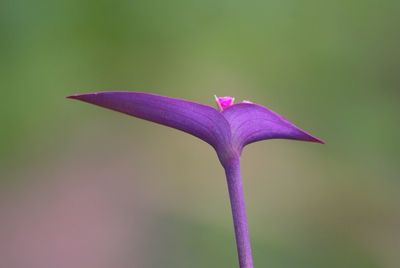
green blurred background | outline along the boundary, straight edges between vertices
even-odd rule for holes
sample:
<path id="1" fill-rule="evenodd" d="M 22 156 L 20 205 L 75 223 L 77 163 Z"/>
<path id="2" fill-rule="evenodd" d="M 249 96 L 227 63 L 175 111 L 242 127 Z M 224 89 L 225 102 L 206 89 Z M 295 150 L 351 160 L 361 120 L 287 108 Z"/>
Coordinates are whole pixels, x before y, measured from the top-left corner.
<path id="1" fill-rule="evenodd" d="M 181 132 L 63 98 L 69 94 L 105 90 L 144 91 L 188 99 L 213 105 L 213 95 L 229 95 L 266 105 L 327 142 L 325 146 L 282 140 L 267 141 L 248 146 L 243 155 L 243 175 L 256 267 L 293 268 L 400 267 L 400 183 L 399 179 L 400 93 L 400 0 L 299 1 L 290 0 L 254 1 L 205 0 L 201 1 L 162 1 L 0 0 L 0 176 L 1 180 L 0 267 L 8 268 L 211 267 L 236 267 L 236 256 L 228 197 L 223 171 L 212 149 L 203 142 Z"/>

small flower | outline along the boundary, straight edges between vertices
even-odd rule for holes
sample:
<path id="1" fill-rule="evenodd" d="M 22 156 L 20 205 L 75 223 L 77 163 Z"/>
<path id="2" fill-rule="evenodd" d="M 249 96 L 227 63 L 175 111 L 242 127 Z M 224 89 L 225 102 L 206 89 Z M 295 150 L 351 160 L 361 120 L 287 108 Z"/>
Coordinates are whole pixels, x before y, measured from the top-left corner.
<path id="1" fill-rule="evenodd" d="M 280 115 L 265 107 L 245 100 L 234 105 L 234 98 L 229 96 L 221 97 L 214 96 L 220 111 L 208 105 L 201 104 L 186 100 L 139 92 L 99 92 L 69 96 L 70 99 L 76 99 L 170 127 L 186 132 L 199 138 L 211 145 L 215 150 L 224 169 L 226 174 L 232 210 L 235 232 L 240 268 L 253 268 L 253 263 L 244 200 L 240 170 L 240 156 L 243 149 L 246 145 L 259 141 L 271 139 L 288 139 L 322 143 L 323 141 L 299 128 Z"/>
<path id="2" fill-rule="evenodd" d="M 217 97 L 215 94 L 214 96 L 217 104 L 220 109 L 220 111 L 222 111 L 232 105 L 233 105 L 235 98 L 233 97 L 228 96 L 222 97 Z"/>

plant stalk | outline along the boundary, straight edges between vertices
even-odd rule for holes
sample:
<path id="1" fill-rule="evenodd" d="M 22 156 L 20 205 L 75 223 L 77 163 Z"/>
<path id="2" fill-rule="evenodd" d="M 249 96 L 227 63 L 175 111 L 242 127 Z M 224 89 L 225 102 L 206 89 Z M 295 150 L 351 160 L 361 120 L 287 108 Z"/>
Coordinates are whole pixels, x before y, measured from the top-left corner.
<path id="1" fill-rule="evenodd" d="M 241 175 L 240 172 L 240 159 L 235 159 L 225 166 L 225 171 L 227 179 L 229 194 L 234 225 L 236 242 L 240 268 L 253 268 L 253 262 L 250 238 L 248 227 L 246 212 L 244 195 Z"/>

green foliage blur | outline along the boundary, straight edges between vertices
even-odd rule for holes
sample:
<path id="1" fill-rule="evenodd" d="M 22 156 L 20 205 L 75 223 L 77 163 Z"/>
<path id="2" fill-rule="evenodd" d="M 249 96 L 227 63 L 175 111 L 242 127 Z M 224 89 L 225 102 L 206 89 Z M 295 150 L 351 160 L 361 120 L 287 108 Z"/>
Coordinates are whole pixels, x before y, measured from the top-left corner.
<path id="1" fill-rule="evenodd" d="M 305 1 L 283 0 L 264 1 L 208 0 L 199 1 L 89 0 L 0 0 L 0 167 L 1 207 L 4 224 L 0 229 L 8 238 L 0 241 L 0 267 L 95 267 L 100 254 L 105 267 L 236 267 L 236 256 L 228 198 L 223 172 L 215 155 L 206 144 L 183 133 L 63 98 L 74 93 L 110 90 L 144 91 L 188 99 L 213 105 L 213 95 L 229 95 L 266 105 L 327 142 L 323 145 L 277 140 L 250 145 L 243 154 L 243 173 L 256 267 L 335 268 L 400 268 L 400 166 L 400 90 L 400 1 L 390 0 Z M 39 249 L 29 234 L 42 232 Z M 94 228 L 104 235 L 96 238 L 85 237 Z M 18 225 L 33 218 L 37 224 Z M 48 231 L 49 225 L 66 227 Z M 62 248 L 54 253 L 54 242 Z M 109 245 L 98 250 L 93 245 Z M 76 250 L 82 255 L 67 255 Z"/>

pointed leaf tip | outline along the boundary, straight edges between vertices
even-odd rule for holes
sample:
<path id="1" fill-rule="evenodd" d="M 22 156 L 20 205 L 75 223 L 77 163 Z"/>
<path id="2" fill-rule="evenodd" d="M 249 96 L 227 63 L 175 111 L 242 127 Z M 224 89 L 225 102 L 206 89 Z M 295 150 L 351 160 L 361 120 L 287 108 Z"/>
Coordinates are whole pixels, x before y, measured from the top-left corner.
<path id="1" fill-rule="evenodd" d="M 80 100 L 84 100 L 86 95 L 87 98 L 88 95 L 92 95 L 96 93 L 84 93 L 82 94 L 77 94 L 66 96 L 67 99 Z"/>
<path id="2" fill-rule="evenodd" d="M 90 102 L 88 101 L 97 95 L 99 95 L 104 93 L 106 92 L 97 92 L 93 93 L 87 93 L 77 94 L 66 96 L 67 99 L 71 99 L 85 101 Z"/>
<path id="3" fill-rule="evenodd" d="M 321 144 L 325 144 L 326 142 L 323 140 L 317 137 L 312 135 L 305 131 L 297 127 L 296 128 L 303 134 L 299 134 L 297 139 L 308 142 L 312 142 Z M 294 124 L 293 126 L 295 126 Z"/>

